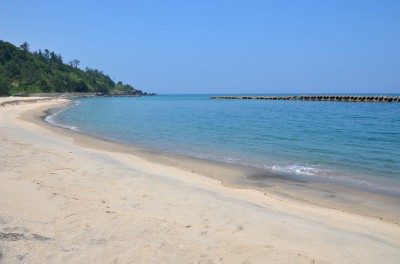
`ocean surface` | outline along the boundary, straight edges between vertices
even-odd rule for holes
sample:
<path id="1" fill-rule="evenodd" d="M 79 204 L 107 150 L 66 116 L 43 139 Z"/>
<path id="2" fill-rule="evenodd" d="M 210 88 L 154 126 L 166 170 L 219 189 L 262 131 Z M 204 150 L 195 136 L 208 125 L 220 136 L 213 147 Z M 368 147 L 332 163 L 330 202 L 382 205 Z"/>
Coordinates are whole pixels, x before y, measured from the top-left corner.
<path id="1" fill-rule="evenodd" d="M 117 141 L 167 152 L 178 153 L 221 162 L 239 164 L 254 167 L 281 175 L 289 175 L 305 180 L 341 184 L 360 189 L 400 196 L 400 103 L 328 102 L 248 100 L 212 100 L 209 95 L 162 95 L 149 97 L 101 98 L 74 99 L 74 103 L 47 117 L 47 121 L 59 126 Z"/>

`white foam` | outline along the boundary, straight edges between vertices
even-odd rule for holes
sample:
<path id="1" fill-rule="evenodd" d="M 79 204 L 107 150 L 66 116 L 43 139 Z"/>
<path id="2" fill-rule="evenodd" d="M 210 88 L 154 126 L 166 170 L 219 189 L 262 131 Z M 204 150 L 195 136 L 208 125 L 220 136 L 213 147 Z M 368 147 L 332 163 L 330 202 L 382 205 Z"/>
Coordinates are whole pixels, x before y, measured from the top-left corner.
<path id="1" fill-rule="evenodd" d="M 55 121 L 54 117 L 55 117 L 64 110 L 61 110 L 59 111 L 47 116 L 44 120 L 49 123 L 55 126 L 63 128 L 68 129 L 75 131 L 79 131 L 78 128 L 74 126 L 70 126 L 59 123 Z"/>
<path id="2" fill-rule="evenodd" d="M 275 171 L 290 173 L 293 173 L 302 175 L 315 176 L 328 173 L 330 171 L 320 169 L 315 167 L 301 165 L 293 164 L 295 165 L 282 166 L 276 165 L 268 166 L 264 166 L 265 168 L 274 170 Z"/>

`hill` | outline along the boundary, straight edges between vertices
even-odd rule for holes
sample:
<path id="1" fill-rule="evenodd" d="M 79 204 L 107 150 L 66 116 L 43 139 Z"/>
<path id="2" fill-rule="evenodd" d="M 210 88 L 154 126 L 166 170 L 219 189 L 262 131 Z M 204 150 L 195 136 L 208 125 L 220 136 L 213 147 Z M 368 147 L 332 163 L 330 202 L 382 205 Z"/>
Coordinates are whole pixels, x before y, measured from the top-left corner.
<path id="1" fill-rule="evenodd" d="M 142 91 L 136 89 L 130 85 L 120 82 L 116 83 L 106 74 L 96 69 L 87 68 L 83 70 L 78 67 L 80 62 L 76 59 L 67 64 L 63 62 L 62 56 L 48 50 L 48 49 L 31 52 L 27 41 L 18 47 L 8 42 L 0 40 L 0 95 L 12 95 L 18 93 L 24 93 L 28 94 L 33 93 L 72 92 L 96 92 L 104 94 L 131 94 L 143 95 Z"/>

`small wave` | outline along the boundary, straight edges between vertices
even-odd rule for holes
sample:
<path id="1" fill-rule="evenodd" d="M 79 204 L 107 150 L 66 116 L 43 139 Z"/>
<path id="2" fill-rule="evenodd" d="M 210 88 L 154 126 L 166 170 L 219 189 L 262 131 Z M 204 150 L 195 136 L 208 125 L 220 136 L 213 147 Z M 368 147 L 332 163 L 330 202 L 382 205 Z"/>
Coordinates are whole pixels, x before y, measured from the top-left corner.
<path id="1" fill-rule="evenodd" d="M 271 169 L 275 171 L 285 172 L 311 176 L 315 176 L 328 173 L 329 171 L 310 166 L 298 165 L 294 164 L 296 165 L 281 166 L 275 165 L 269 166 L 265 166 L 267 169 Z"/>
<path id="2" fill-rule="evenodd" d="M 268 166 L 263 166 L 267 169 L 271 169 L 278 172 L 282 172 L 287 173 L 294 174 L 305 177 L 312 177 L 313 180 L 319 180 L 331 182 L 368 190 L 388 192 L 394 194 L 400 194 L 400 186 L 396 184 L 391 183 L 388 179 L 367 177 L 367 175 L 355 175 L 357 174 L 348 175 L 334 171 L 329 170 L 325 168 L 324 169 L 315 167 L 300 165 L 294 165 L 280 166 L 276 165 Z"/>
<path id="3" fill-rule="evenodd" d="M 44 120 L 49 123 L 55 126 L 63 128 L 68 129 L 75 131 L 79 131 L 77 127 L 73 126 L 69 126 L 64 124 L 58 123 L 59 122 L 55 121 L 55 117 L 59 114 L 65 110 L 60 110 L 50 115 L 46 116 Z M 74 104 L 76 105 L 76 101 Z"/>
<path id="4" fill-rule="evenodd" d="M 370 190 L 374 190 L 387 191 L 393 193 L 397 193 L 397 195 L 400 191 L 400 186 L 397 185 L 389 182 L 388 180 L 380 179 L 379 178 L 380 182 L 377 182 L 378 179 L 362 179 L 356 176 L 351 177 L 349 176 L 342 175 L 339 175 L 335 176 L 329 176 L 328 178 L 333 181 L 335 182 L 351 184 L 353 186 L 359 186 L 364 187 Z"/>

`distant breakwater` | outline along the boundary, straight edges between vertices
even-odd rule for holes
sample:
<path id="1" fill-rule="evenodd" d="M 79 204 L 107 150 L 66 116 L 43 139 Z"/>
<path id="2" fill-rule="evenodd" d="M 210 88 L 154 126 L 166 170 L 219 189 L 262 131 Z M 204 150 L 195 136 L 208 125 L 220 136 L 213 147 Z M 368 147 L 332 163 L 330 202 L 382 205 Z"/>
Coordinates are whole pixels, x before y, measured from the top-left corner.
<path id="1" fill-rule="evenodd" d="M 396 96 L 364 95 L 302 95 L 300 96 L 212 96 L 211 99 L 239 99 L 262 100 L 292 100 L 313 101 L 331 101 L 354 102 L 400 102 L 400 96 Z"/>

